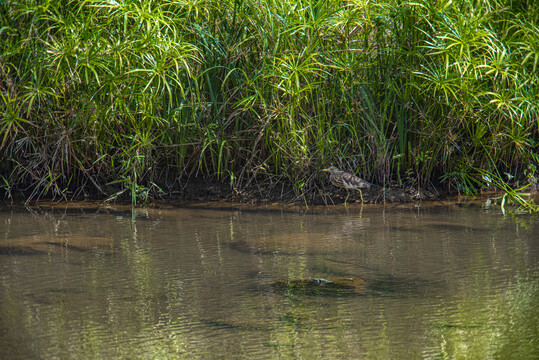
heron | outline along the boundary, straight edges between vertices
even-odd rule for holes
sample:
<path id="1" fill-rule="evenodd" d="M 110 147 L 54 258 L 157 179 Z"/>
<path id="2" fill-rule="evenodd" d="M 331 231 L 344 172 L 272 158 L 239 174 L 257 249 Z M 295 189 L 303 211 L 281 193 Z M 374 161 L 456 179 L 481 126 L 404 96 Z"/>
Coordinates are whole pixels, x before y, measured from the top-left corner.
<path id="1" fill-rule="evenodd" d="M 349 190 L 359 190 L 362 203 L 363 203 L 362 191 L 360 190 L 363 188 L 368 188 L 372 187 L 370 183 L 349 172 L 341 170 L 334 166 L 329 167 L 320 171 L 331 173 L 330 174 L 330 182 L 334 185 L 338 187 L 346 189 L 348 194 L 345 200 L 345 206 L 349 196 Z"/>

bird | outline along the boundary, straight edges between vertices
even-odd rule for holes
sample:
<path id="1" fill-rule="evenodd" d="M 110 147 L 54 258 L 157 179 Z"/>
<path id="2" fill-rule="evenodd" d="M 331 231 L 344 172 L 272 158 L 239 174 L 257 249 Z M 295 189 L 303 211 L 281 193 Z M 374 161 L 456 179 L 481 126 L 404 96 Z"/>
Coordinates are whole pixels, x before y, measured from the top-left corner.
<path id="1" fill-rule="evenodd" d="M 338 187 L 346 189 L 348 194 L 345 200 L 345 206 L 349 195 L 349 190 L 359 190 L 362 203 L 363 203 L 363 199 L 362 195 L 361 188 L 368 188 L 372 187 L 370 183 L 360 178 L 349 172 L 343 171 L 334 166 L 329 167 L 320 171 L 325 172 L 330 172 L 330 182 L 334 185 Z"/>

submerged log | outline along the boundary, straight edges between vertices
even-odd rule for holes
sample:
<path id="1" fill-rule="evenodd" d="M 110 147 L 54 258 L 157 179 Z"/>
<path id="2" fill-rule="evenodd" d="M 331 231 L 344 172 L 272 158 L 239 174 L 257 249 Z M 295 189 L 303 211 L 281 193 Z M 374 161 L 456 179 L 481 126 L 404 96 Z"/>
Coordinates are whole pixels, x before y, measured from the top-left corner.
<path id="1" fill-rule="evenodd" d="M 333 278 L 325 279 L 321 278 L 303 279 L 278 280 L 271 284 L 271 286 L 276 292 L 299 295 L 334 297 L 361 295 L 367 293 L 367 283 L 364 279 L 356 277 L 341 278 Z"/>
<path id="2" fill-rule="evenodd" d="M 105 253 L 112 253 L 113 247 L 113 238 L 91 236 L 80 234 L 66 234 L 62 235 L 46 234 L 11 239 L 0 246 L 0 255 L 39 255 L 57 253 L 61 253 L 67 251 L 85 252 L 92 251 L 99 251 Z"/>

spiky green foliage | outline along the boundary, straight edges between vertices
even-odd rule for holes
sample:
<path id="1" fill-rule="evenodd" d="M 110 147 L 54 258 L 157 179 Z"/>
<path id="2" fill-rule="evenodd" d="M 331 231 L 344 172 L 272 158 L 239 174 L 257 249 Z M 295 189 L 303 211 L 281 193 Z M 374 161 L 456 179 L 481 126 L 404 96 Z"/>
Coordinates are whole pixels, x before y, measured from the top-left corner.
<path id="1" fill-rule="evenodd" d="M 445 180 L 451 188 L 473 187 L 471 169 L 508 172 L 517 176 L 537 165 L 539 42 L 538 7 L 534 1 L 471 0 L 406 2 L 395 0 L 372 1 L 300 0 L 164 0 L 112 0 L 10 1 L 0 1 L 0 174 L 7 192 L 32 188 L 30 199 L 42 196 L 76 196 L 88 191 L 114 197 L 126 191 L 134 200 L 156 195 L 160 185 L 193 175 L 226 180 L 238 188 L 260 177 L 293 184 L 297 193 L 312 191 L 319 178 L 317 170 L 331 163 L 356 172 L 374 183 L 385 183 L 411 174 L 421 182 Z"/>

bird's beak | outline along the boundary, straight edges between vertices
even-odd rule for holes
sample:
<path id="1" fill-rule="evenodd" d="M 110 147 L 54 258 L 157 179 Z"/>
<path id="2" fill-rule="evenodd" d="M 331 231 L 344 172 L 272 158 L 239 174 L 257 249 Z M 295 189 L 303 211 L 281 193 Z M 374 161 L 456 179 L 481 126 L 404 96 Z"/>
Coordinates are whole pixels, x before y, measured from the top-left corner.
<path id="1" fill-rule="evenodd" d="M 326 168 L 326 169 L 319 170 L 322 172 L 326 172 L 330 170 Z"/>

